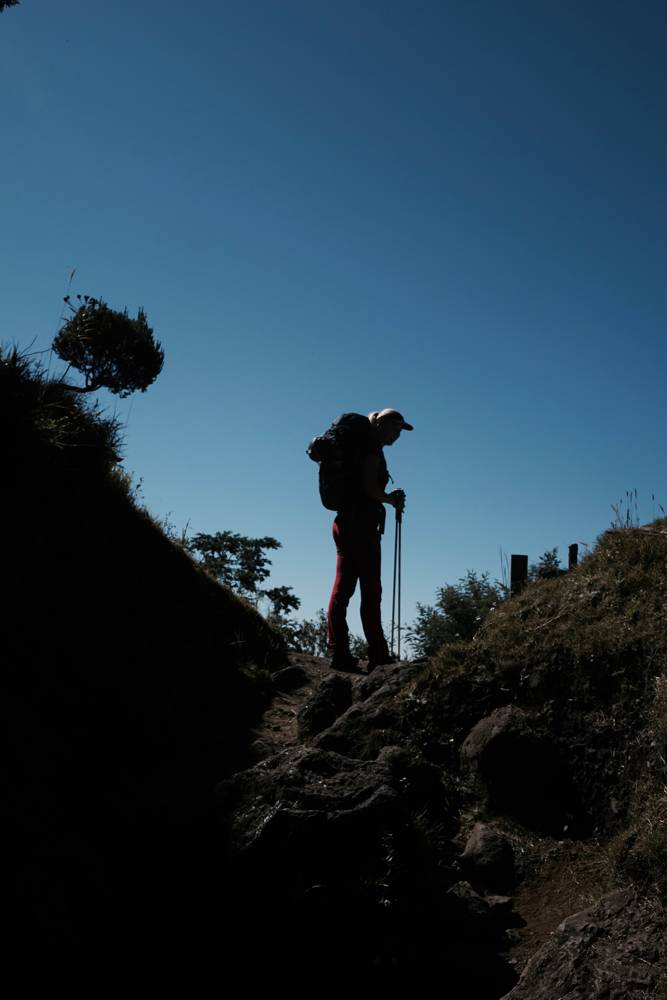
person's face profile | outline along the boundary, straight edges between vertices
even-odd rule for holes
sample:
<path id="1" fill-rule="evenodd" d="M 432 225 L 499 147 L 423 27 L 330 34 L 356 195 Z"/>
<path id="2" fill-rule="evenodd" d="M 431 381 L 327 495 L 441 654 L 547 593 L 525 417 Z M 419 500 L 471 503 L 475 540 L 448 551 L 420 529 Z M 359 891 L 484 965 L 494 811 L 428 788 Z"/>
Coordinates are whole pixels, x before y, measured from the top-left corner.
<path id="1" fill-rule="evenodd" d="M 387 422 L 382 429 L 383 442 L 387 445 L 392 445 L 400 436 L 402 429 L 400 425 L 394 422 Z"/>

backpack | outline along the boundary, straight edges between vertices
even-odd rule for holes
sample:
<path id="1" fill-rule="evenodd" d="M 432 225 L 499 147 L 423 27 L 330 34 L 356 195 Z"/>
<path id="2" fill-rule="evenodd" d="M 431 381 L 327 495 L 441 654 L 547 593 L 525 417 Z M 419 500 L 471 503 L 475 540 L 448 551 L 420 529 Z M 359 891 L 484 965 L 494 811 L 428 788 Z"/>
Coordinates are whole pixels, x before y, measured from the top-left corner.
<path id="1" fill-rule="evenodd" d="M 354 413 L 345 413 L 338 417 L 327 431 L 322 435 L 313 439 L 307 449 L 307 453 L 311 459 L 319 464 L 319 490 L 322 503 L 325 508 L 336 511 L 352 506 L 359 497 L 361 492 L 362 461 L 364 454 L 364 446 L 368 441 L 369 423 L 367 417 Z"/>

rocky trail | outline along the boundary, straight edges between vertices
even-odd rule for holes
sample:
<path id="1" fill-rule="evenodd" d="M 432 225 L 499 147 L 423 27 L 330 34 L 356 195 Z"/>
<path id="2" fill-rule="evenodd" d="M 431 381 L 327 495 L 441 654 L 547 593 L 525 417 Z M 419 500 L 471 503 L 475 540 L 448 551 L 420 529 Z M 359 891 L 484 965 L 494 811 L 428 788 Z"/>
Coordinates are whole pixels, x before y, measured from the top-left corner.
<path id="1" fill-rule="evenodd" d="M 326 659 L 292 654 L 289 665 L 274 675 L 275 695 L 254 733 L 254 765 L 222 782 L 218 795 L 229 817 L 230 846 L 238 861 L 240 906 L 249 914 L 261 911 L 276 929 L 271 941 L 279 954 L 297 942 L 302 970 L 319 968 L 323 942 L 344 933 L 339 971 L 377 983 L 416 982 L 439 976 L 458 984 L 451 995 L 481 1000 L 585 1000 L 657 997 L 664 985 L 665 929 L 631 887 L 603 895 L 604 851 L 595 837 L 559 837 L 491 808 L 484 795 L 472 801 L 457 770 L 425 759 L 410 721 L 420 664 L 403 662 L 358 675 L 332 672 Z M 461 747 L 462 768 L 475 769 L 489 752 L 500 752 L 509 734 L 526 739 L 527 721 L 511 708 L 479 721 Z"/>

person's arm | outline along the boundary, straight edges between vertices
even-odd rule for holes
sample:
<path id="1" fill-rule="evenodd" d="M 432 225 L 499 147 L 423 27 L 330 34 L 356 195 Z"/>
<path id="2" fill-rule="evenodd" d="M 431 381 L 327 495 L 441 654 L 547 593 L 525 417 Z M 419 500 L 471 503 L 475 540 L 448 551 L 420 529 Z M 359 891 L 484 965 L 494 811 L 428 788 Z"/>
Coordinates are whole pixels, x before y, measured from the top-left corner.
<path id="1" fill-rule="evenodd" d="M 381 460 L 379 456 L 375 454 L 370 454 L 365 457 L 364 463 L 363 474 L 364 493 L 375 501 L 382 503 L 387 503 L 397 508 L 403 508 L 405 499 L 404 491 L 397 489 L 388 494 L 380 488 L 379 483 Z"/>

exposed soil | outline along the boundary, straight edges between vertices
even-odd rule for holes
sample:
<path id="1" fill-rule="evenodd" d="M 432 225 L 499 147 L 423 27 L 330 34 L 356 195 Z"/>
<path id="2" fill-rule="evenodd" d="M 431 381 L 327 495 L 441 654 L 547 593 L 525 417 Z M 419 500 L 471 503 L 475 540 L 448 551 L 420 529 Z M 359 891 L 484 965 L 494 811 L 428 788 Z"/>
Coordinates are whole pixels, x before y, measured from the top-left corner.
<path id="1" fill-rule="evenodd" d="M 607 858 L 604 851 L 596 841 L 582 842 L 555 841 L 545 838 L 531 841 L 523 847 L 528 857 L 524 859 L 531 872 L 515 891 L 515 910 L 526 922 L 526 926 L 516 931 L 516 942 L 511 950 L 511 957 L 519 972 L 565 918 L 586 908 L 599 899 L 605 892 Z"/>
<path id="2" fill-rule="evenodd" d="M 290 665 L 301 668 L 308 677 L 308 682 L 301 687 L 291 692 L 276 692 L 271 704 L 264 714 L 259 724 L 253 731 L 256 738 L 273 747 L 276 752 L 295 745 L 299 742 L 297 731 L 297 716 L 299 711 L 313 696 L 318 685 L 327 677 L 336 672 L 331 669 L 329 660 L 304 654 L 290 653 L 289 659 Z M 358 685 L 367 674 L 367 662 L 361 661 L 360 666 L 364 673 L 358 674 L 344 672 L 342 676 L 349 678 L 354 686 Z"/>

